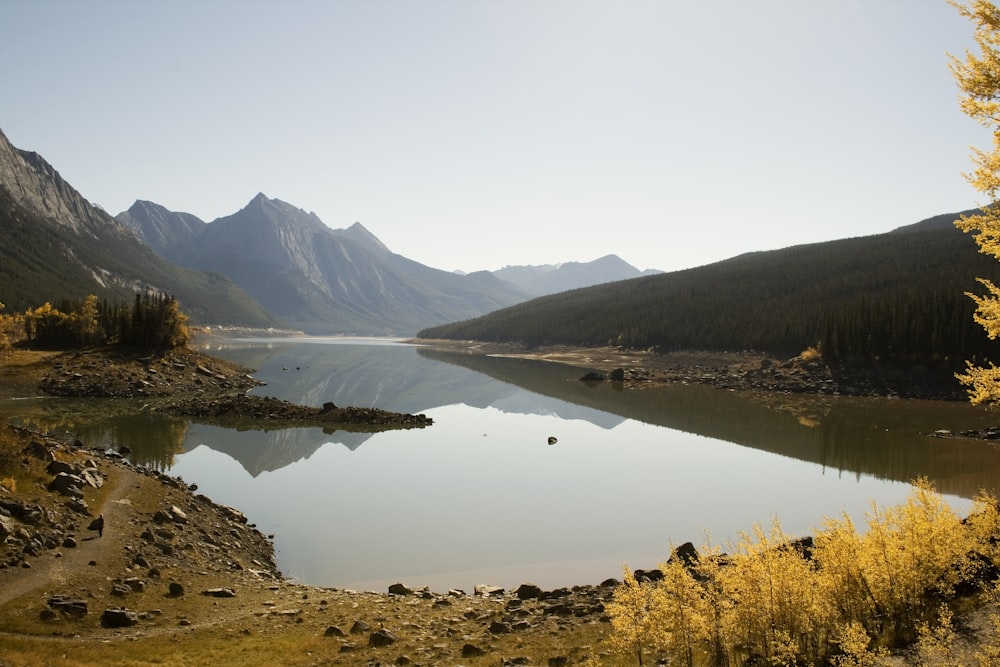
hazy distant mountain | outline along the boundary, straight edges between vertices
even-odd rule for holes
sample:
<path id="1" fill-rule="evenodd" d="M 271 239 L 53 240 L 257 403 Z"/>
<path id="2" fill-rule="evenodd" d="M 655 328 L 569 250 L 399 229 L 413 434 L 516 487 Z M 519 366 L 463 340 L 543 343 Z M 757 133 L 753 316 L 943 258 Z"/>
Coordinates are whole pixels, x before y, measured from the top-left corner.
<path id="1" fill-rule="evenodd" d="M 118 215 L 116 219 L 125 226 L 131 229 L 151 248 L 167 260 L 179 265 L 184 264 L 189 249 L 196 243 L 206 224 L 203 220 L 189 213 L 173 212 L 157 204 L 146 201 L 136 201 L 129 210 Z"/>
<path id="2" fill-rule="evenodd" d="M 358 222 L 347 229 L 335 230 L 325 225 L 316 215 L 259 193 L 241 211 L 205 224 L 190 214 L 174 213 L 153 203 L 139 201 L 119 217 L 156 251 L 182 265 L 219 272 L 231 278 L 270 311 L 290 325 L 315 334 L 409 335 L 426 326 L 473 317 L 525 300 L 531 296 L 485 271 L 463 276 L 428 267 L 392 252 Z"/>
<path id="3" fill-rule="evenodd" d="M 560 264 L 507 266 L 492 273 L 499 278 L 513 284 L 533 296 L 541 296 L 578 288 L 661 273 L 661 271 L 650 269 L 641 271 L 615 255 L 611 254 L 589 262 L 569 262 Z"/>
<path id="4" fill-rule="evenodd" d="M 151 289 L 174 295 L 194 322 L 262 327 L 278 325 L 277 321 L 230 281 L 219 275 L 179 268 L 158 256 L 139 240 L 136 235 L 98 207 L 93 206 L 62 178 L 56 170 L 37 153 L 20 150 L 11 145 L 4 134 L 0 133 L 0 299 L 11 312 L 36 307 L 48 302 L 58 305 L 65 299 L 78 299 L 92 293 L 103 299 L 131 301 L 136 293 Z"/>

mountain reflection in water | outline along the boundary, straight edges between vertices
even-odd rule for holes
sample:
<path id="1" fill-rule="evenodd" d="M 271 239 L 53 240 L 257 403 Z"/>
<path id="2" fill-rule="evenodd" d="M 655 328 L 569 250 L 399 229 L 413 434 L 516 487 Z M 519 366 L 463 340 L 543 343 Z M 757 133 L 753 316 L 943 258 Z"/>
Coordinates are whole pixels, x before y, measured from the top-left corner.
<path id="1" fill-rule="evenodd" d="M 626 387 L 615 383 L 581 383 L 584 370 L 547 362 L 446 353 L 382 340 L 296 339 L 215 343 L 205 351 L 258 370 L 254 375 L 268 383 L 252 392 L 308 405 L 335 404 L 428 414 L 436 423 L 424 429 L 373 433 L 323 429 L 237 430 L 158 415 L 137 402 L 52 399 L 0 403 L 7 417 L 45 430 L 69 432 L 91 445 L 129 447 L 131 461 L 180 475 L 217 501 L 242 508 L 266 532 L 275 532 L 281 569 L 312 584 L 376 588 L 410 576 L 409 583 L 445 587 L 483 582 L 510 586 L 530 579 L 543 586 L 591 583 L 619 574 L 621 562 L 648 568 L 669 551 L 670 541 L 700 541 L 704 528 L 728 534 L 779 515 L 788 530 L 807 530 L 828 515 L 864 512 L 871 501 L 896 502 L 910 481 L 924 475 L 955 500 L 996 488 L 1000 475 L 1000 453 L 992 443 L 928 436 L 936 430 L 981 428 L 993 424 L 990 413 L 961 403 L 727 392 L 703 386 Z"/>

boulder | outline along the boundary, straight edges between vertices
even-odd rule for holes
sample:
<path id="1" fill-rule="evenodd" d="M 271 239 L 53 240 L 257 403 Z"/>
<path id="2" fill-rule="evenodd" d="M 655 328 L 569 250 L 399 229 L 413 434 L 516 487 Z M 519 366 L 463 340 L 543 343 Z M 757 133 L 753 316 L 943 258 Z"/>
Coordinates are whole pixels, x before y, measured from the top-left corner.
<path id="1" fill-rule="evenodd" d="M 188 522 L 188 518 L 185 512 L 176 506 L 171 506 L 168 512 L 172 520 L 176 523 L 185 524 Z"/>
<path id="2" fill-rule="evenodd" d="M 414 590 L 401 583 L 396 583 L 389 586 L 388 593 L 393 595 L 400 596 L 409 596 L 414 594 Z"/>
<path id="3" fill-rule="evenodd" d="M 79 472 L 78 476 L 82 479 L 84 483 L 93 488 L 100 488 L 104 482 L 104 477 L 100 471 L 96 468 L 85 468 Z"/>
<path id="4" fill-rule="evenodd" d="M 48 485 L 48 490 L 67 496 L 79 498 L 84 497 L 81 488 L 84 484 L 83 480 L 76 475 L 60 472 L 55 477 Z"/>
<path id="5" fill-rule="evenodd" d="M 376 648 L 388 646 L 396 642 L 397 640 L 396 636 L 392 633 L 384 628 L 380 628 L 380 629 L 372 633 L 369 638 L 369 647 L 374 647 Z"/>
<path id="6" fill-rule="evenodd" d="M 498 634 L 509 634 L 511 631 L 511 627 L 507 623 L 500 621 L 495 620 L 490 623 L 488 630 L 491 634 L 497 635 Z"/>
<path id="7" fill-rule="evenodd" d="M 47 603 L 50 608 L 71 616 L 82 617 L 88 613 L 88 605 L 86 601 L 78 598 L 72 598 L 62 595 L 54 595 L 49 599 Z"/>
<path id="8" fill-rule="evenodd" d="M 129 627 L 137 624 L 139 619 L 137 613 L 122 607 L 117 607 L 113 608 L 107 608 L 103 613 L 101 619 L 102 626 L 106 628 L 118 628 Z"/>
<path id="9" fill-rule="evenodd" d="M 76 513 L 88 516 L 90 515 L 90 510 L 89 506 L 85 500 L 81 498 L 75 498 L 67 502 L 67 507 Z"/>
<path id="10" fill-rule="evenodd" d="M 170 582 L 168 589 L 168 596 L 173 597 L 180 597 L 184 595 L 184 588 L 182 584 L 178 582 Z"/>
<path id="11" fill-rule="evenodd" d="M 143 592 L 146 586 L 145 582 L 137 577 L 131 577 L 124 579 L 123 583 L 133 592 Z"/>
<path id="12" fill-rule="evenodd" d="M 529 583 L 525 583 L 518 587 L 515 593 L 518 599 L 522 600 L 531 599 L 536 599 L 541 597 L 543 591 L 539 586 Z"/>
<path id="13" fill-rule="evenodd" d="M 66 462 L 57 460 L 52 460 L 46 468 L 46 473 L 53 475 L 58 475 L 59 473 L 74 474 L 76 472 L 72 465 Z"/>
<path id="14" fill-rule="evenodd" d="M 474 593 L 478 596 L 501 596 L 505 593 L 505 588 L 484 584 L 477 584 L 474 588 Z"/>
<path id="15" fill-rule="evenodd" d="M 486 651 L 479 647 L 470 643 L 466 643 L 461 650 L 461 654 L 463 658 L 481 657 L 486 654 Z"/>
<path id="16" fill-rule="evenodd" d="M 671 562 L 676 558 L 680 560 L 686 567 L 691 567 L 697 564 L 699 560 L 699 555 L 695 546 L 690 542 L 686 542 L 673 549 L 670 559 Z"/>

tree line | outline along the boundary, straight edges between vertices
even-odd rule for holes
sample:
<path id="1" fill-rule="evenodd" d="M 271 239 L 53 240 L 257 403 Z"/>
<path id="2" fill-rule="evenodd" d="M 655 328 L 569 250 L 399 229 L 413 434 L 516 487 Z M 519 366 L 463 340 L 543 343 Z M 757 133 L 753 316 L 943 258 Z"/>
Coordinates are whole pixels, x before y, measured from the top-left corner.
<path id="1" fill-rule="evenodd" d="M 132 304 L 122 301 L 111 303 L 92 294 L 78 301 L 63 300 L 57 308 L 48 302 L 36 308 L 29 308 L 22 313 L 6 314 L 0 313 L 0 345 L 7 346 L 20 342 L 30 346 L 46 348 L 69 348 L 102 345 L 117 345 L 159 350 L 167 350 L 185 346 L 190 338 L 187 315 L 181 312 L 176 298 L 160 293 L 147 292 L 136 295 Z"/>
<path id="2" fill-rule="evenodd" d="M 794 355 L 809 347 L 817 347 L 825 358 L 834 360 L 860 356 L 883 359 L 982 359 L 997 351 L 997 345 L 985 337 L 973 318 L 975 303 L 965 294 L 980 287 L 975 277 L 996 273 L 996 263 L 977 253 L 974 243 L 949 224 L 938 228 L 884 234 L 745 255 L 707 266 L 569 291 L 536 299 L 474 319 L 422 330 L 419 337 L 511 342 L 534 348 L 547 345 L 610 346 L 666 352 L 682 349 L 723 350 L 754 350 L 779 355 Z"/>

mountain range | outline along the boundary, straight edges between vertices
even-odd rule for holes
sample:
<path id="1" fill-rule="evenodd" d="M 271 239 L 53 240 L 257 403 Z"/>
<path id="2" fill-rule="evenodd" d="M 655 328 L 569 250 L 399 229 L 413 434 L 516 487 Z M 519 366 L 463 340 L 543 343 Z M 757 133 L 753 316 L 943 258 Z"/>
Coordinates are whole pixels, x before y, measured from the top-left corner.
<path id="1" fill-rule="evenodd" d="M 13 311 L 95 294 L 104 299 L 130 301 L 136 292 L 157 291 L 175 295 L 194 323 L 261 328 L 288 328 L 315 334 L 411 335 L 421 328 L 474 317 L 547 293 L 640 275 L 640 271 L 612 255 L 592 262 L 476 272 L 466 275 L 434 269 L 392 252 L 359 222 L 346 229 L 332 229 L 316 216 L 285 202 L 258 194 L 240 211 L 208 223 L 191 214 L 173 211 L 142 199 L 114 218 L 89 202 L 37 153 L 17 149 L 0 131 L 0 281 L 0 302 Z"/>
<path id="2" fill-rule="evenodd" d="M 174 212 L 152 202 L 140 200 L 116 218 L 161 256 L 178 265 L 219 272 L 232 279 L 272 313 L 291 326 L 316 334 L 409 335 L 430 323 L 443 323 L 477 316 L 543 294 L 642 275 L 640 271 L 613 255 L 589 262 L 458 274 L 428 267 L 393 252 L 359 222 L 345 229 L 331 229 L 316 215 L 259 192 L 241 211 L 208 223 L 188 213 Z"/>
<path id="3" fill-rule="evenodd" d="M 141 199 L 115 218 L 91 204 L 38 154 L 14 148 L 0 131 L 0 301 L 11 311 L 95 294 L 104 299 L 131 300 L 137 292 L 153 290 L 175 295 L 194 323 L 296 329 L 312 334 L 411 335 L 517 341 L 525 344 L 616 345 L 641 348 L 755 349 L 791 354 L 813 344 L 836 356 L 912 355 L 954 359 L 994 353 L 971 318 L 972 303 L 963 293 L 977 290 L 976 276 L 996 277 L 996 262 L 979 254 L 972 240 L 952 226 L 957 214 L 945 214 L 884 234 L 750 253 L 701 267 L 649 276 L 612 255 L 586 263 L 516 266 L 464 275 L 431 268 L 391 251 L 359 222 L 346 229 L 332 229 L 314 214 L 260 193 L 239 211 L 210 222 Z"/>

